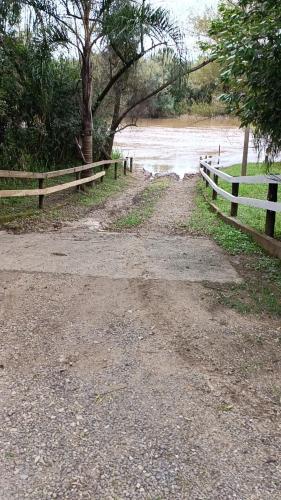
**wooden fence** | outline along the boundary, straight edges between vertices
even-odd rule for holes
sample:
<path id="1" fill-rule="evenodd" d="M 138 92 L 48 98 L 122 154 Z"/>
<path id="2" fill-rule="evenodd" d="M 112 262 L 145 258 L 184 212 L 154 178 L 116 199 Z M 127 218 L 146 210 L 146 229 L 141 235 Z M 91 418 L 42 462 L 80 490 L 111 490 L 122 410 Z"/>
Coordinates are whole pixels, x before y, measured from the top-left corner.
<path id="1" fill-rule="evenodd" d="M 206 183 L 206 187 L 210 186 L 213 191 L 213 200 L 217 199 L 218 194 L 231 203 L 230 215 L 235 218 L 238 214 L 238 206 L 243 205 L 266 210 L 266 214 L 265 231 L 266 235 L 273 237 L 275 232 L 276 213 L 281 211 L 281 204 L 278 200 L 278 186 L 281 182 L 281 175 L 270 174 L 268 175 L 246 176 L 240 176 L 234 177 L 224 172 L 219 171 L 223 167 L 220 165 L 212 166 L 212 157 L 207 157 L 204 159 L 200 158 L 200 172 Z M 268 185 L 268 195 L 267 200 L 243 197 L 239 196 L 239 188 L 241 184 L 255 185 L 256 184 L 264 184 Z M 229 183 L 232 185 L 232 194 L 219 187 L 219 179 Z"/>
<path id="2" fill-rule="evenodd" d="M 114 165 L 114 178 L 117 179 L 118 175 L 118 166 L 123 165 L 123 171 L 125 176 L 128 170 L 132 173 L 133 167 L 133 158 L 125 158 L 127 159 L 113 160 L 107 160 L 81 166 L 54 171 L 44 172 L 11 171 L 5 170 L 0 170 L 0 178 L 18 179 L 27 180 L 38 180 L 38 188 L 30 189 L 0 190 L 0 198 L 14 197 L 39 196 L 39 208 L 42 210 L 45 196 L 71 188 L 76 187 L 77 189 L 84 184 L 90 184 L 99 179 L 102 182 L 108 168 L 112 165 Z M 49 187 L 44 187 L 44 181 L 71 174 L 75 174 L 76 180 Z M 81 177 L 81 173 L 91 171 L 91 174 L 85 177 Z M 99 167 L 100 171 L 94 174 L 92 172 Z"/>

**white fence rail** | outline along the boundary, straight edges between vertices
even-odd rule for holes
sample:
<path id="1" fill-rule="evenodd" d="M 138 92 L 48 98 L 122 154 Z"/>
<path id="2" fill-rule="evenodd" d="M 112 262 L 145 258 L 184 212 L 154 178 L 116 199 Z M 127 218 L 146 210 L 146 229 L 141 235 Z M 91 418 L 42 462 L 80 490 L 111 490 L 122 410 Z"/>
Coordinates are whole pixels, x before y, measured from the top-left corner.
<path id="1" fill-rule="evenodd" d="M 276 213 L 281 211 L 281 204 L 278 200 L 278 186 L 281 182 L 281 175 L 239 176 L 235 177 L 220 171 L 221 165 L 212 166 L 212 160 L 207 158 L 204 159 L 200 158 L 200 172 L 206 183 L 206 187 L 209 186 L 213 189 L 213 200 L 215 200 L 218 194 L 231 203 L 231 216 L 236 217 L 238 213 L 238 206 L 243 205 L 266 210 L 266 218 L 265 233 L 269 236 L 274 236 L 275 231 Z M 268 195 L 267 200 L 264 200 L 239 196 L 239 188 L 240 184 L 254 185 L 261 184 L 268 184 Z M 232 185 L 232 193 L 229 193 L 218 185 L 220 179 Z"/>

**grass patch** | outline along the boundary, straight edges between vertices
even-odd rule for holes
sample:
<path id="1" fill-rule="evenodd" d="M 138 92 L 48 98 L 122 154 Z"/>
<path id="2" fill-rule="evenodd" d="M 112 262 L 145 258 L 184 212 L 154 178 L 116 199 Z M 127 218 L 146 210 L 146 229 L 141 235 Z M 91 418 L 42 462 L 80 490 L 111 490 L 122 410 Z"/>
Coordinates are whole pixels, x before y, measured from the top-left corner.
<path id="1" fill-rule="evenodd" d="M 224 286 L 218 286 L 216 290 L 218 302 L 230 308 L 233 308 L 242 314 L 268 314 L 274 316 L 281 316 L 281 260 L 267 256 L 259 246 L 247 235 L 237 229 L 227 225 L 210 210 L 208 203 L 204 200 L 203 195 L 206 191 L 203 182 L 199 181 L 197 189 L 196 206 L 190 220 L 186 226 L 187 229 L 200 236 L 210 236 L 229 254 L 235 257 L 235 265 L 238 265 L 240 273 L 244 279 L 244 283 Z"/>
<path id="2" fill-rule="evenodd" d="M 114 195 L 124 190 L 129 183 L 131 179 L 129 174 L 126 176 L 123 175 L 123 169 L 121 164 L 119 170 L 119 175 L 117 180 L 114 179 L 114 167 L 112 164 L 112 167 L 108 169 L 102 183 L 100 182 L 92 188 L 86 190 L 88 191 L 83 195 L 76 193 L 73 201 L 85 206 L 96 206 L 101 204 L 109 198 Z"/>
<path id="3" fill-rule="evenodd" d="M 93 187 L 89 188 L 85 186 L 85 191 L 80 193 L 72 189 L 45 197 L 43 210 L 38 210 L 38 197 L 8 198 L 0 199 L 0 226 L 16 228 L 17 224 L 24 227 L 24 221 L 35 222 L 49 222 L 60 219 L 67 220 L 75 217 L 78 212 L 102 204 L 105 200 L 123 190 L 131 181 L 130 175 L 124 176 L 121 165 L 117 182 L 114 178 L 114 169 L 112 165 L 107 171 L 102 183 L 99 180 Z M 34 188 L 38 187 L 37 181 L 8 180 L 0 179 L 0 189 L 11 189 Z M 56 179 L 50 179 L 44 183 L 44 187 L 65 183 L 75 180 L 75 177 L 67 175 Z"/>
<path id="4" fill-rule="evenodd" d="M 250 314 L 261 315 L 266 314 L 275 317 L 281 317 L 281 288 L 276 286 L 273 281 L 266 281 L 261 284 L 257 276 L 252 276 L 247 275 L 247 282 L 241 285 L 231 285 L 226 288 L 217 291 L 217 297 L 218 303 L 230 308 L 234 309 L 242 315 Z"/>
<path id="5" fill-rule="evenodd" d="M 258 246 L 249 236 L 234 228 L 225 224 L 217 215 L 210 210 L 208 204 L 204 199 L 205 189 L 202 181 L 197 185 L 196 207 L 188 224 L 188 228 L 198 235 L 212 236 L 215 241 L 225 250 L 232 255 L 235 255 L 243 253 L 248 254 L 261 254 L 262 252 Z"/>
<path id="6" fill-rule="evenodd" d="M 266 210 L 239 205 L 238 212 L 238 219 L 242 222 L 250 226 L 263 233 L 265 229 Z M 242 185 L 241 183 L 239 191 L 240 196 L 260 199 L 265 200 L 267 199 L 268 185 Z M 264 164 L 252 163 L 248 165 L 248 170 L 247 175 L 262 175 L 268 173 Z M 230 202 L 229 202 L 218 195 L 216 203 L 220 210 L 226 214 L 230 215 Z M 276 216 L 275 237 L 281 240 L 281 213 L 277 213 Z M 241 175 L 241 165 L 233 165 L 235 166 L 222 170 L 230 175 L 237 176 Z M 226 191 L 231 193 L 231 185 L 219 178 L 219 185 Z M 281 173 L 281 164 L 274 164 L 270 169 L 270 173 Z M 209 188 L 205 193 L 209 200 L 212 192 Z M 281 187 L 279 187 L 278 194 L 278 201 L 281 202 Z"/>
<path id="7" fill-rule="evenodd" d="M 153 215 L 154 209 L 157 202 L 168 187 L 170 182 L 166 179 L 160 179 L 151 182 L 147 188 L 141 193 L 135 201 L 137 206 L 131 210 L 125 215 L 117 219 L 111 227 L 118 230 L 134 228 L 137 227 L 143 223 Z"/>
<path id="8" fill-rule="evenodd" d="M 0 224 L 12 221 L 17 218 L 21 219 L 34 216 L 35 218 L 40 216 L 41 211 L 38 208 L 38 195 L 33 197 L 0 198 Z M 33 189 L 38 189 L 38 180 L 26 179 L 4 179 L 0 178 L 0 190 L 10 190 Z M 68 176 L 63 176 L 59 178 L 45 180 L 44 187 L 48 187 L 69 182 L 74 180 L 74 176 Z M 46 206 L 48 204 L 48 200 L 46 196 L 45 201 Z"/>

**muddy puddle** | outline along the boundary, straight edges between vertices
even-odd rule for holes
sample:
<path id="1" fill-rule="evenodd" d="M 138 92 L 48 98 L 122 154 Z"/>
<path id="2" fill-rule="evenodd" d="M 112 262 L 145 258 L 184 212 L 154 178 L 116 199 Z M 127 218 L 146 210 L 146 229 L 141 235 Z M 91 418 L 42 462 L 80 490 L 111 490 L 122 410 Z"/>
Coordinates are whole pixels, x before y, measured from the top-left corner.
<path id="1" fill-rule="evenodd" d="M 226 166 L 241 162 L 242 156 L 244 133 L 240 128 L 237 121 L 229 118 L 209 119 L 188 116 L 174 119 L 141 120 L 137 127 L 127 128 L 120 133 L 116 135 L 115 148 L 121 150 L 125 156 L 133 156 L 137 167 L 144 168 L 152 173 L 163 172 L 175 172 L 182 177 L 186 173 L 193 173 L 198 171 L 199 157 L 207 154 L 217 156 L 220 146 L 221 150 L 222 163 Z M 257 161 L 257 154 L 251 141 L 249 156 L 249 161 Z"/>

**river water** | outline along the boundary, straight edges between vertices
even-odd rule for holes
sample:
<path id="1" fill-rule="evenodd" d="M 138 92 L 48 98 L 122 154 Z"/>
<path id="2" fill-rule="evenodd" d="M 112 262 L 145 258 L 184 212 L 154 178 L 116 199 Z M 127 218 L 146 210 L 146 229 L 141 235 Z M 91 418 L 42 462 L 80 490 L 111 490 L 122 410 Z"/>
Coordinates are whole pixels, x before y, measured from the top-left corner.
<path id="1" fill-rule="evenodd" d="M 209 119 L 189 116 L 173 119 L 141 120 L 137 127 L 126 128 L 116 135 L 115 148 L 121 151 L 124 156 L 133 156 L 135 166 L 142 168 L 153 173 L 162 172 L 175 172 L 183 177 L 185 173 L 193 173 L 198 171 L 200 156 L 209 155 L 218 156 L 219 145 L 221 149 L 221 164 L 228 166 L 242 161 L 244 134 L 243 130 L 239 129 L 238 123 L 232 118 Z M 257 161 L 257 154 L 251 141 L 248 160 Z"/>

